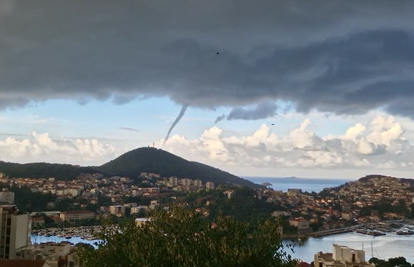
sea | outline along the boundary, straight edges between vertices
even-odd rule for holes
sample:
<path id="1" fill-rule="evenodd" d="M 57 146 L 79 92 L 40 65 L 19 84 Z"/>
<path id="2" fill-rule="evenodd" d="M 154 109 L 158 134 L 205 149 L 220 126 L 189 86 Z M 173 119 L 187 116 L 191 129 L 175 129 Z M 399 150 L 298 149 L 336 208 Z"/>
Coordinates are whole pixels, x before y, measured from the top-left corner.
<path id="1" fill-rule="evenodd" d="M 294 244 L 293 251 L 287 250 L 293 258 L 301 260 L 310 263 L 314 260 L 314 254 L 320 251 L 327 252 L 332 252 L 332 244 L 344 245 L 356 249 L 364 249 L 366 260 L 375 257 L 385 259 L 402 256 L 406 258 L 409 263 L 414 263 L 414 236 L 403 236 L 392 233 L 387 233 L 386 235 L 374 237 L 357 233 L 345 233 L 317 238 L 309 238 L 301 242 L 301 244 Z M 350 181 L 342 179 L 330 179 L 286 178 L 250 177 L 243 177 L 257 184 L 265 183 L 269 183 L 271 188 L 275 190 L 280 190 L 285 192 L 291 188 L 309 192 L 319 192 L 325 188 L 329 188 L 338 186 Z M 74 244 L 79 243 L 87 243 L 96 246 L 96 241 L 82 239 L 78 237 L 69 239 L 62 237 L 52 236 L 48 237 L 33 235 L 31 237 L 32 243 L 53 242 L 69 241 Z M 291 243 L 285 241 L 286 245 Z"/>
<path id="2" fill-rule="evenodd" d="M 285 192 L 289 189 L 302 189 L 303 192 L 317 192 L 317 193 L 321 191 L 325 188 L 330 188 L 338 186 L 346 183 L 353 180 L 347 179 L 333 179 L 307 178 L 285 177 L 280 178 L 262 177 L 242 177 L 245 179 L 253 182 L 257 184 L 267 183 L 271 184 L 269 187 L 273 189 Z"/>
<path id="3" fill-rule="evenodd" d="M 285 249 L 294 259 L 298 259 L 310 263 L 314 260 L 314 254 L 320 251 L 332 253 L 333 245 L 334 244 L 344 245 L 354 249 L 363 249 L 365 252 L 365 259 L 368 260 L 372 257 L 376 257 L 382 259 L 387 259 L 402 256 L 406 258 L 409 263 L 414 263 L 414 236 L 408 236 L 396 235 L 392 233 L 388 233 L 383 236 L 376 236 L 376 237 L 355 233 L 345 233 L 317 238 L 309 238 L 300 244 L 296 243 L 293 247 L 293 251 L 287 248 Z M 67 239 L 62 237 L 52 236 L 46 237 L 42 236 L 32 235 L 31 238 L 32 243 L 56 242 L 67 241 L 73 244 L 82 243 L 90 244 L 95 247 L 97 246 L 97 241 L 82 239 L 78 237 Z M 290 242 L 285 240 L 285 245 L 293 244 Z"/>

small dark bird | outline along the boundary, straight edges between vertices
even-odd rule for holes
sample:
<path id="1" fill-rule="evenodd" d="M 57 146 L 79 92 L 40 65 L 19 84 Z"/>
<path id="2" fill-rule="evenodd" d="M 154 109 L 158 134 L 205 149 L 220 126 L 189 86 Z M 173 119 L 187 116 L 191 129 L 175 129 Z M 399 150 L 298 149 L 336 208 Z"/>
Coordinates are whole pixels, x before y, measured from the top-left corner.
<path id="1" fill-rule="evenodd" d="M 219 55 L 219 52 L 215 53 L 218 55 Z"/>

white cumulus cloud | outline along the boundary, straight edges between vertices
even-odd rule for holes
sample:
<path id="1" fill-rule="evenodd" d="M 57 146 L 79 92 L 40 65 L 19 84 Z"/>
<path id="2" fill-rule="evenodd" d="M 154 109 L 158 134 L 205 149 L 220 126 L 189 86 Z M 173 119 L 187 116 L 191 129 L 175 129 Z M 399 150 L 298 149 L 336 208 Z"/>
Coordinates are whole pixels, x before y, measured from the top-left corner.
<path id="1" fill-rule="evenodd" d="M 405 136 L 405 131 L 403 127 L 394 117 L 381 115 L 373 118 L 370 123 L 357 123 L 345 130 L 342 134 L 325 136 L 319 135 L 308 127 L 312 122 L 307 118 L 295 128 L 285 135 L 277 135 L 271 131 L 270 127 L 264 124 L 249 135 L 225 134 L 222 129 L 215 126 L 207 130 L 198 138 L 182 142 L 182 137 L 176 136 L 171 138 L 164 149 L 175 152 L 185 157 L 189 155 L 186 151 L 191 151 L 191 156 L 196 160 L 223 167 L 230 166 L 241 168 L 253 167 L 257 168 L 282 169 L 286 168 L 293 169 L 299 168 L 313 170 L 320 169 L 347 169 L 366 170 L 367 173 L 378 172 L 399 168 L 403 169 L 408 172 L 414 170 L 411 157 L 414 153 L 414 146 Z"/>
<path id="2" fill-rule="evenodd" d="M 23 162 L 45 162 L 68 163 L 86 165 L 91 164 L 102 163 L 103 161 L 111 159 L 117 152 L 115 147 L 101 142 L 95 139 L 56 139 L 49 136 L 49 133 L 38 133 L 34 132 L 27 138 L 23 139 L 19 139 L 11 137 L 6 138 L 4 141 L 0 141 L 0 156 L 2 161 Z"/>

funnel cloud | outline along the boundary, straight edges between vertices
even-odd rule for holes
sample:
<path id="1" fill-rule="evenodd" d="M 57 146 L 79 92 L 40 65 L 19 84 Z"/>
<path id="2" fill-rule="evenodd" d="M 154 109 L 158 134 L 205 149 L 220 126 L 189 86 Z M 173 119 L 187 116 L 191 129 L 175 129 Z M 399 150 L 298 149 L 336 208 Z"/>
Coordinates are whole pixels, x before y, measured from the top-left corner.
<path id="1" fill-rule="evenodd" d="M 179 114 L 169 129 L 164 141 L 164 144 L 166 144 L 166 143 L 169 138 L 171 132 L 184 115 L 188 107 L 188 105 L 184 104 L 186 105 L 183 105 L 181 109 Z"/>

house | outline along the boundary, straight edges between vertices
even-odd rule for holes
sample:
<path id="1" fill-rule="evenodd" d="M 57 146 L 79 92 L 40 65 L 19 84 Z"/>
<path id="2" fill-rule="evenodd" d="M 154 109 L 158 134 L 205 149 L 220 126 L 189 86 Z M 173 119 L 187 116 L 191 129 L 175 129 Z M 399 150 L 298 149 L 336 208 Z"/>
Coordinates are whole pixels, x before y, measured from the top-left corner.
<path id="1" fill-rule="evenodd" d="M 297 227 L 298 231 L 298 234 L 304 234 L 308 233 L 312 231 L 312 228 L 309 227 L 309 221 L 301 217 L 297 218 L 291 219 L 289 221 L 289 225 L 296 227 Z"/>
<path id="2" fill-rule="evenodd" d="M 232 197 L 235 193 L 236 192 L 232 189 L 229 189 L 223 192 L 227 197 L 229 199 L 233 198 Z"/>
<path id="3" fill-rule="evenodd" d="M 139 227 L 140 227 L 151 221 L 151 219 L 147 218 L 136 218 L 135 221 L 136 226 Z"/>
<path id="4" fill-rule="evenodd" d="M 74 267 L 80 266 L 78 264 L 77 257 L 74 246 L 70 245 L 72 244 L 66 241 L 58 243 L 50 242 L 30 245 L 23 248 L 19 251 L 19 258 L 29 260 L 33 260 L 38 259 L 45 260 L 47 264 L 51 267 L 69 266 Z"/>
<path id="5" fill-rule="evenodd" d="M 295 197 L 299 196 L 302 192 L 302 190 L 300 189 L 288 189 L 287 191 L 287 195 L 290 197 Z"/>
<path id="6" fill-rule="evenodd" d="M 36 217 L 31 217 L 32 225 L 33 226 L 43 226 L 45 223 L 45 221 L 43 217 L 41 216 L 34 216 Z"/>
<path id="7" fill-rule="evenodd" d="M 274 217 L 289 216 L 291 216 L 291 212 L 285 211 L 276 211 L 272 212 L 271 216 Z"/>
<path id="8" fill-rule="evenodd" d="M 119 205 L 111 205 L 113 206 L 109 206 L 109 213 L 118 217 L 122 217 L 125 216 L 125 206 Z"/>

